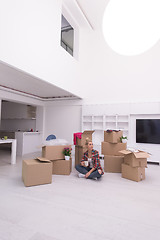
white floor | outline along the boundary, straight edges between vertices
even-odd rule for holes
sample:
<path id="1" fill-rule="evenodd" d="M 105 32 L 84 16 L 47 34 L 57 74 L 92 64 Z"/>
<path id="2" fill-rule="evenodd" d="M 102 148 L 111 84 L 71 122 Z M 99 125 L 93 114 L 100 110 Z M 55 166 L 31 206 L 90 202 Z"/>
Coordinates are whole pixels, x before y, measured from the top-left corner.
<path id="1" fill-rule="evenodd" d="M 83 240 L 93 239 L 100 240 L 159 240 L 160 238 L 160 166 L 149 165 L 146 171 L 146 180 L 138 183 L 121 178 L 121 174 L 106 173 L 100 181 L 79 179 L 74 169 L 70 176 L 59 176 L 53 175 L 53 180 L 52 184 L 30 187 L 25 187 L 21 179 L 22 158 L 17 158 L 17 165 L 11 165 L 9 153 L 0 150 L 0 240 Z"/>

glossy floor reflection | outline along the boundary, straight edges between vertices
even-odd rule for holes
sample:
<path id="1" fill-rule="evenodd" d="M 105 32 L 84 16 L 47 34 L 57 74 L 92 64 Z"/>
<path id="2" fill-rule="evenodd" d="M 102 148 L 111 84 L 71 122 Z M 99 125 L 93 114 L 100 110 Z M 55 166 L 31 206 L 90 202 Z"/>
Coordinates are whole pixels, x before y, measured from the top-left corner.
<path id="1" fill-rule="evenodd" d="M 53 180 L 52 184 L 30 187 L 25 187 L 21 179 L 22 165 L 22 159 L 18 156 L 16 165 L 10 165 L 10 152 L 0 151 L 0 240 L 83 240 L 91 239 L 100 240 L 148 240 L 152 239 L 156 240 L 160 240 L 160 214 L 159 210 L 160 200 L 160 166 L 149 165 L 146 171 L 146 180 L 138 183 L 121 178 L 121 174 L 106 173 L 100 181 L 88 180 L 77 177 L 77 173 L 74 169 L 70 176 L 59 176 L 53 175 Z M 33 156 L 26 156 L 23 158 L 29 158 L 38 155 L 33 153 Z"/>

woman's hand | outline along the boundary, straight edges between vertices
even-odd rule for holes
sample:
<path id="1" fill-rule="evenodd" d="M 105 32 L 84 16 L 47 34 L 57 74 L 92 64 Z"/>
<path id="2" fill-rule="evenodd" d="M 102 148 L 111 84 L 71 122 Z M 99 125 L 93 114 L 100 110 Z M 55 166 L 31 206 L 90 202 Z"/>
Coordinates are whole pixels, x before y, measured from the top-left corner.
<path id="1" fill-rule="evenodd" d="M 85 166 L 85 164 L 83 160 L 81 163 L 81 166 Z"/>
<path id="2" fill-rule="evenodd" d="M 90 174 L 90 172 L 88 172 L 87 174 L 86 172 L 85 178 L 88 178 Z"/>

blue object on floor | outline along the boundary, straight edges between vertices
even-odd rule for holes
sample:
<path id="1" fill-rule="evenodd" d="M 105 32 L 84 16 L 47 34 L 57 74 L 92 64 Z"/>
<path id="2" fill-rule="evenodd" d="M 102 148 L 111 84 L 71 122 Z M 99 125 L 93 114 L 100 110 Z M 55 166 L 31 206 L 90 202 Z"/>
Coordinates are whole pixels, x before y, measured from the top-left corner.
<path id="1" fill-rule="evenodd" d="M 56 139 L 56 136 L 52 134 L 50 135 L 45 139 L 48 141 L 54 139 Z"/>

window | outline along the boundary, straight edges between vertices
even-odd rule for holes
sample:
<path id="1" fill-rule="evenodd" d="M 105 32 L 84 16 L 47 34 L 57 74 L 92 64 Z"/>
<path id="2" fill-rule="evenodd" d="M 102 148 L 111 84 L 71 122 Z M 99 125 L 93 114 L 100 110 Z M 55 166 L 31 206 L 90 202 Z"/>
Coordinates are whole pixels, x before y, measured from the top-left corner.
<path id="1" fill-rule="evenodd" d="M 73 28 L 62 14 L 61 23 L 61 45 L 69 54 L 73 56 L 73 52 L 74 38 L 74 30 Z"/>

